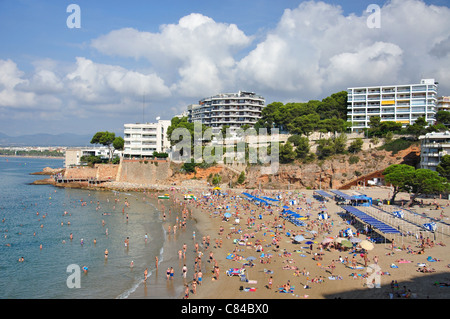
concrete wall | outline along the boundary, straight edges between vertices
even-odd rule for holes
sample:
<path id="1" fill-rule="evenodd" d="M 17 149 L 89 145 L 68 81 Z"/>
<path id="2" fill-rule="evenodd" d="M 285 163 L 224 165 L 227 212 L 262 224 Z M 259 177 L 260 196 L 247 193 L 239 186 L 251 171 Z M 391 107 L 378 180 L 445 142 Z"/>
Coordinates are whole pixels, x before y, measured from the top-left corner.
<path id="1" fill-rule="evenodd" d="M 163 160 L 122 160 L 120 169 L 118 173 L 117 180 L 119 182 L 125 182 L 143 184 L 152 184 L 167 180 L 171 175 L 170 162 Z"/>
<path id="2" fill-rule="evenodd" d="M 64 176 L 66 178 L 86 179 L 85 178 L 102 180 L 106 179 L 115 180 L 118 172 L 119 165 L 115 164 L 95 164 L 95 167 L 90 167 L 84 166 L 80 167 L 66 168 Z"/>
<path id="3" fill-rule="evenodd" d="M 96 178 L 97 174 L 97 170 L 96 168 L 86 167 L 76 167 L 72 168 L 66 168 L 64 175 L 64 178 L 71 179 L 71 178 L 80 179 L 90 178 L 91 179 Z"/>

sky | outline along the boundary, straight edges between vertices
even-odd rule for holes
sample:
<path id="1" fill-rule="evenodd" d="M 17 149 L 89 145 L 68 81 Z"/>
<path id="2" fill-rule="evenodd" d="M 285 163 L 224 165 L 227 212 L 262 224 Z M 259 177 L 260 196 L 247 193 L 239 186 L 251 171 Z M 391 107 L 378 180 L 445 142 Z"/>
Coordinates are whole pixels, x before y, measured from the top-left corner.
<path id="1" fill-rule="evenodd" d="M 107 130 L 123 136 L 123 123 L 155 122 L 157 117 L 170 119 L 201 99 L 220 93 L 250 91 L 266 97 L 266 104 L 274 102 L 303 102 L 313 99 L 319 100 L 349 87 L 417 83 L 423 78 L 434 78 L 439 84 L 438 95 L 450 95 L 450 0 L 337 1 L 251 0 L 168 0 L 164 1 L 134 0 L 125 1 L 53 0 L 0 0 L 0 132 L 11 136 L 42 133 L 71 133 L 88 134 Z M 79 11 L 67 10 L 71 4 L 78 5 Z M 79 27 L 72 27 L 74 22 L 79 22 Z"/>

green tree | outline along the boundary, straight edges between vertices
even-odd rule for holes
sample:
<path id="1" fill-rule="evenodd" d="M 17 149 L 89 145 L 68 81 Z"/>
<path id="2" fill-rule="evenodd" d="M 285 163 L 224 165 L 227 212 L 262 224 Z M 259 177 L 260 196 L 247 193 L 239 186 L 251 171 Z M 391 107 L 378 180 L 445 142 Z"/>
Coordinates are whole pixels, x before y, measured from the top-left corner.
<path id="1" fill-rule="evenodd" d="M 427 129 L 426 128 L 428 124 L 425 119 L 425 117 L 419 117 L 415 122 L 414 124 L 410 125 L 407 126 L 406 131 L 408 133 L 414 135 L 414 136 L 417 140 L 419 136 L 427 133 Z"/>
<path id="2" fill-rule="evenodd" d="M 121 137 L 119 136 L 115 138 L 113 142 L 113 146 L 115 150 L 123 150 L 124 148 L 124 139 Z"/>
<path id="3" fill-rule="evenodd" d="M 289 141 L 280 147 L 279 155 L 280 161 L 280 163 L 289 163 L 293 162 L 296 156 L 296 154 L 291 143 Z"/>
<path id="4" fill-rule="evenodd" d="M 347 135 L 345 134 L 340 134 L 332 139 L 334 149 L 334 153 L 337 154 L 341 154 L 345 152 L 347 139 Z"/>
<path id="5" fill-rule="evenodd" d="M 436 121 L 439 123 L 446 125 L 450 125 L 450 112 L 442 110 L 441 110 L 436 113 Z"/>
<path id="6" fill-rule="evenodd" d="M 412 205 L 415 200 L 419 195 L 426 194 L 432 194 L 440 192 L 448 191 L 450 188 L 446 178 L 439 176 L 438 172 L 427 169 L 416 169 L 413 178 L 408 185 L 412 194 L 412 196 L 408 204 L 409 206 Z"/>
<path id="7" fill-rule="evenodd" d="M 90 143 L 93 144 L 100 144 L 105 146 L 108 147 L 109 161 L 111 161 L 113 153 L 113 145 L 115 138 L 116 140 L 115 133 L 106 131 L 103 132 L 97 132 L 92 138 Z"/>
<path id="8" fill-rule="evenodd" d="M 388 167 L 383 173 L 386 183 L 390 183 L 394 188 L 393 196 L 391 200 L 394 201 L 397 194 L 401 191 L 410 192 L 412 196 L 408 205 L 411 205 L 417 197 L 422 194 L 431 194 L 448 190 L 449 189 L 448 184 L 445 178 L 439 176 L 437 172 L 426 169 L 418 169 L 416 170 L 411 166 L 403 164 L 395 164 Z"/>
<path id="9" fill-rule="evenodd" d="M 436 170 L 439 174 L 440 176 L 444 177 L 448 180 L 450 180 L 450 155 L 444 155 L 441 159 L 440 163 L 437 165 Z"/>
<path id="10" fill-rule="evenodd" d="M 348 150 L 351 153 L 357 153 L 361 151 L 362 149 L 363 144 L 363 140 L 361 138 L 357 138 L 349 145 Z"/>
<path id="11" fill-rule="evenodd" d="M 195 167 L 199 165 L 193 161 L 195 160 L 191 159 L 191 161 L 190 162 L 186 162 L 182 165 L 182 169 L 187 173 L 195 173 L 196 171 Z"/>
<path id="12" fill-rule="evenodd" d="M 288 130 L 293 134 L 303 134 L 307 136 L 309 136 L 317 127 L 320 117 L 318 114 L 310 114 L 308 115 L 303 115 L 295 118 L 292 122 L 287 125 Z"/>
<path id="13" fill-rule="evenodd" d="M 237 182 L 237 184 L 243 184 L 245 181 L 245 173 L 246 172 L 242 171 L 239 176 Z"/>
<path id="14" fill-rule="evenodd" d="M 218 185 L 220 184 L 222 180 L 222 176 L 218 174 L 215 174 L 213 178 L 212 179 L 212 184 L 214 185 Z"/>
<path id="15" fill-rule="evenodd" d="M 310 150 L 310 148 L 309 139 L 305 137 L 299 137 L 294 144 L 296 147 L 295 151 L 296 155 L 296 158 L 301 159 L 305 159 L 308 154 Z"/>
<path id="16" fill-rule="evenodd" d="M 324 159 L 335 154 L 335 149 L 334 144 L 331 138 L 329 139 L 325 139 L 323 138 L 319 140 L 318 139 L 317 144 L 318 144 L 316 152 L 319 159 Z"/>

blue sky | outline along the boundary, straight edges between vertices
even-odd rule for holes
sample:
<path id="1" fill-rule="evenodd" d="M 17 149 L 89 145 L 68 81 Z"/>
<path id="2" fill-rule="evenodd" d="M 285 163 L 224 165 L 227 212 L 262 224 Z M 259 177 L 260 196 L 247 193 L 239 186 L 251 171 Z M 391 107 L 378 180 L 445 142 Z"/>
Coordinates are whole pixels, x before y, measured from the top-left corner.
<path id="1" fill-rule="evenodd" d="M 430 1 L 409 0 L 403 1 L 292 1 L 247 0 L 211 1 L 198 0 L 150 1 L 82 1 L 0 0 L 0 128 L 0 132 L 12 135 L 32 133 L 90 133 L 100 130 L 110 130 L 120 134 L 124 123 L 142 121 L 142 95 L 146 96 L 146 121 L 154 121 L 156 116 L 169 119 L 200 99 L 217 93 L 249 90 L 265 96 L 267 103 L 320 99 L 351 86 L 418 82 L 423 77 L 432 77 L 440 82 L 440 95 L 450 95 L 450 16 L 449 1 L 438 0 Z M 68 29 L 66 7 L 73 2 L 81 7 L 81 29 Z M 368 8 L 371 3 L 380 5 L 381 28 L 367 28 Z"/>

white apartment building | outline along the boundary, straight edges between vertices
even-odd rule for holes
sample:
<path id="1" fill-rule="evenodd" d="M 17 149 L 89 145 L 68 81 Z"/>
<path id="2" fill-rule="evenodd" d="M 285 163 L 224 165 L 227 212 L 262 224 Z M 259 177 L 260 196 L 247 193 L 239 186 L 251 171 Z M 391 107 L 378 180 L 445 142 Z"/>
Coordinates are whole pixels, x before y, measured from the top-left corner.
<path id="1" fill-rule="evenodd" d="M 436 132 L 428 133 L 424 135 L 419 137 L 421 144 L 420 168 L 424 168 L 436 171 L 436 166 L 440 163 L 441 159 L 445 155 L 450 154 L 450 131 L 444 132 Z"/>
<path id="2" fill-rule="evenodd" d="M 450 111 L 450 96 L 441 96 L 443 97 L 438 97 L 437 102 L 436 112 L 441 110 L 446 111 Z"/>
<path id="3" fill-rule="evenodd" d="M 170 148 L 170 143 L 167 134 L 167 129 L 171 124 L 170 120 L 158 120 L 156 123 L 147 123 L 125 124 L 124 127 L 124 158 L 141 157 L 151 157 L 155 151 L 158 152 L 169 152 Z"/>
<path id="4" fill-rule="evenodd" d="M 386 86 L 356 87 L 348 88 L 348 94 L 347 115 L 348 121 L 352 123 L 351 130 L 357 132 L 369 127 L 370 116 L 379 116 L 382 121 L 392 121 L 403 124 L 404 128 L 407 124 L 413 124 L 420 117 L 424 117 L 429 124 L 433 124 L 435 117 L 437 101 L 437 82 L 433 79 L 422 79 L 419 84 L 390 85 Z"/>
<path id="5" fill-rule="evenodd" d="M 79 148 L 74 148 L 66 149 L 65 154 L 64 167 L 67 168 L 81 165 L 81 158 L 85 156 L 98 156 L 104 159 L 109 159 L 109 151 L 107 147 L 93 147 L 91 148 L 81 147 Z M 114 150 L 113 158 L 117 156 L 121 156 L 121 151 Z"/>
<path id="6" fill-rule="evenodd" d="M 238 93 L 224 93 L 220 94 L 200 100 L 198 104 L 188 105 L 188 120 L 191 122 L 200 122 L 208 127 L 212 127 L 214 133 L 218 132 L 223 126 L 228 125 L 232 131 L 233 131 L 246 124 L 252 127 L 261 117 L 261 112 L 265 105 L 265 97 L 259 96 L 252 92 L 239 91 Z"/>

